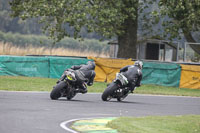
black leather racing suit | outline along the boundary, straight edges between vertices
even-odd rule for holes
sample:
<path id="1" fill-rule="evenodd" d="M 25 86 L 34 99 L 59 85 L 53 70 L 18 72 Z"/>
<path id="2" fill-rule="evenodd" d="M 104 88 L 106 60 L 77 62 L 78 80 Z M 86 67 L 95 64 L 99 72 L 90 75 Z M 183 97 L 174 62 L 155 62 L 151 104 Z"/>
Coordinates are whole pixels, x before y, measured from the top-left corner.
<path id="1" fill-rule="evenodd" d="M 133 65 L 130 65 L 126 66 L 120 69 L 120 73 L 121 73 L 127 78 L 128 82 L 129 82 L 128 87 L 130 87 L 130 90 L 133 91 L 135 87 L 139 87 L 141 84 L 142 77 L 142 73 L 141 69 L 137 66 Z"/>
<path id="2" fill-rule="evenodd" d="M 93 65 L 81 65 L 77 66 L 72 66 L 71 69 L 74 70 L 75 75 L 77 80 L 76 82 L 78 83 L 81 88 L 86 89 L 82 87 L 85 87 L 81 85 L 84 83 L 82 82 L 87 82 L 87 85 L 91 86 L 93 84 L 94 80 L 96 74 L 94 70 L 95 66 Z"/>

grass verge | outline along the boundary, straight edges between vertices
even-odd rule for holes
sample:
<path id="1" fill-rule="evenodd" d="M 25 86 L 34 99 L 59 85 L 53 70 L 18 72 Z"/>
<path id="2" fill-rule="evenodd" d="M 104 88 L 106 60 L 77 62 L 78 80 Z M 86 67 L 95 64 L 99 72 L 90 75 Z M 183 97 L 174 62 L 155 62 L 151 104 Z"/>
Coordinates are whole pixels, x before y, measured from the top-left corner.
<path id="1" fill-rule="evenodd" d="M 41 78 L 32 77 L 12 76 L 0 76 L 0 90 L 20 91 L 51 91 L 53 86 L 57 83 L 55 82 L 59 79 Z M 155 85 L 142 85 L 141 87 L 137 88 L 136 87 L 135 93 L 144 94 L 151 94 L 168 95 L 187 96 L 193 96 L 200 97 L 200 90 L 198 89 L 185 89 L 173 87 L 167 87 Z M 96 82 L 92 85 L 94 86 L 88 86 L 88 90 L 89 92 L 93 92 L 102 93 L 107 86 L 107 84 L 106 83 Z"/>
<path id="2" fill-rule="evenodd" d="M 0 76 L 0 90 L 18 91 L 50 91 L 52 90 L 52 86 L 54 86 L 57 80 L 58 79 L 43 78 L 29 77 L 13 76 Z"/>
<path id="3" fill-rule="evenodd" d="M 137 117 L 121 117 L 114 120 L 108 123 L 106 126 L 117 130 L 120 133 L 199 133 L 200 131 L 200 115 L 186 115 L 182 116 L 157 116 Z"/>

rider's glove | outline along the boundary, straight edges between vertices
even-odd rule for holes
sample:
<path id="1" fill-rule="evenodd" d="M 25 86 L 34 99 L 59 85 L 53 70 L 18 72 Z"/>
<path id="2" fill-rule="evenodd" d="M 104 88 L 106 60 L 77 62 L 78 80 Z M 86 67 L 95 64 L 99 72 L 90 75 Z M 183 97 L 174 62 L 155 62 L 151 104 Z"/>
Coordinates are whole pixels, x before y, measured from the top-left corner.
<path id="1" fill-rule="evenodd" d="M 88 87 L 89 86 L 92 86 L 94 84 L 91 82 L 87 82 Z"/>

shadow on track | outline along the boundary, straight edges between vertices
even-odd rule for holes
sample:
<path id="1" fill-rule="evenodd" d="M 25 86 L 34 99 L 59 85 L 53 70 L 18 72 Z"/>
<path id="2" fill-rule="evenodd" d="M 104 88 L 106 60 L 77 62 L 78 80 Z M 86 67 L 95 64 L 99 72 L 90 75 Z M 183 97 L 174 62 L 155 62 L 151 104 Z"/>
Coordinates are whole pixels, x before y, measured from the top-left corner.
<path id="1" fill-rule="evenodd" d="M 140 102 L 126 101 L 119 101 L 121 102 L 117 101 L 105 101 L 107 102 L 103 101 L 106 103 L 115 103 L 124 104 L 122 103 L 131 104 L 148 104 L 146 103 Z"/>
<path id="2" fill-rule="evenodd" d="M 92 103 L 93 101 L 80 100 L 73 99 L 71 100 L 63 99 L 59 99 L 56 101 L 60 101 L 73 102 L 83 102 Z"/>

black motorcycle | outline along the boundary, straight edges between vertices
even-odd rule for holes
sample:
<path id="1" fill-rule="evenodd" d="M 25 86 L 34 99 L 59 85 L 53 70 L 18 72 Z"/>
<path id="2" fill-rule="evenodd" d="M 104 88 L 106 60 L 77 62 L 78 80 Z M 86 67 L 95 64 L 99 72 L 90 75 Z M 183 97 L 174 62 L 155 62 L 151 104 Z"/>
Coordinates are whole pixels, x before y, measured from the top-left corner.
<path id="1" fill-rule="evenodd" d="M 112 98 L 116 98 L 118 100 L 116 101 L 121 101 L 125 98 L 127 97 L 130 92 L 128 87 L 127 84 L 128 86 L 128 81 L 126 77 L 121 73 L 117 73 L 116 76 L 115 80 L 110 83 L 103 93 L 101 98 L 102 98 L 103 101 L 108 101 L 112 99 Z"/>
<path id="2" fill-rule="evenodd" d="M 50 94 L 50 98 L 53 100 L 56 100 L 61 97 L 65 97 L 69 100 L 71 100 L 76 94 L 81 92 L 78 85 L 76 84 L 76 80 L 77 80 L 73 71 L 65 71 L 64 74 L 65 74 L 65 78 L 64 79 L 57 83 L 58 84 L 54 86 L 53 89 Z M 87 87 L 86 82 L 85 84 L 84 82 L 85 88 Z"/>

